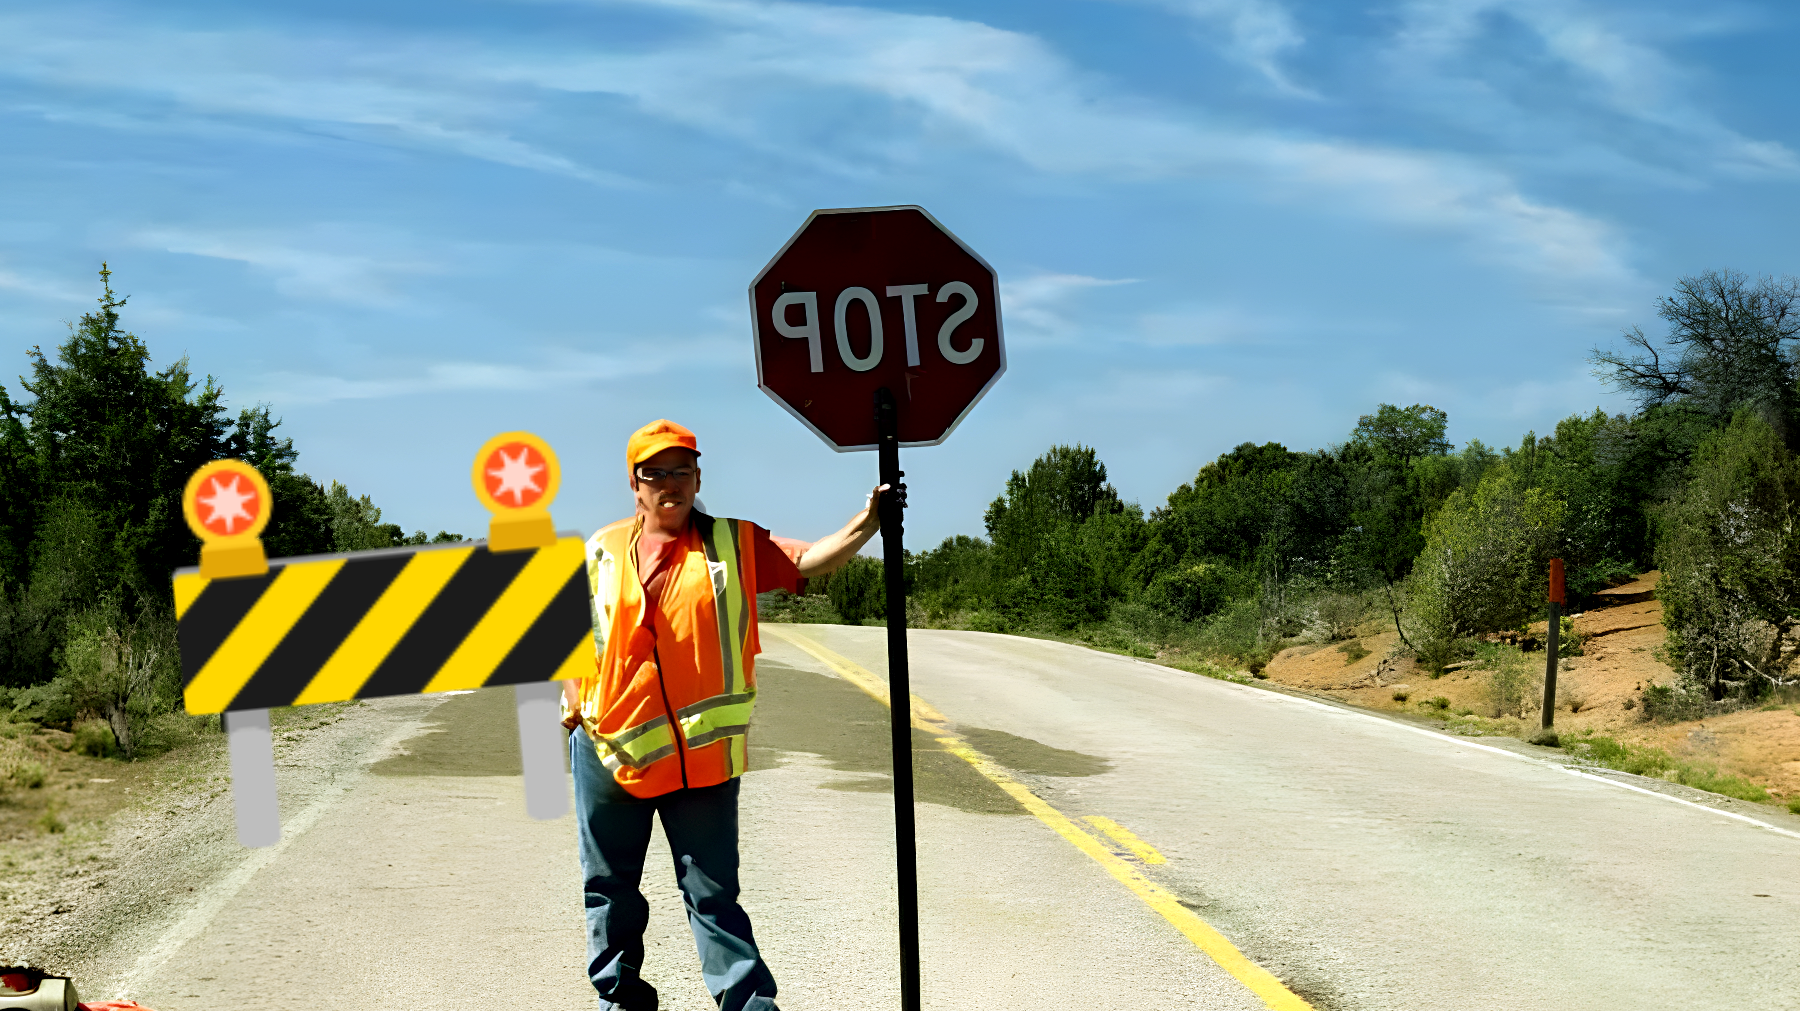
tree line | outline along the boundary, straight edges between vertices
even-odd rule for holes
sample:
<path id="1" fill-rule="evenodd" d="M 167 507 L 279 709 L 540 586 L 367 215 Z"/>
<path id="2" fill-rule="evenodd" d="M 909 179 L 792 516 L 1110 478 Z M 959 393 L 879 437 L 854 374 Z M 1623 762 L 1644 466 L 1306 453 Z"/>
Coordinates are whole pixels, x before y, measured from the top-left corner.
<path id="1" fill-rule="evenodd" d="M 1330 641 L 1377 616 L 1399 634 L 1400 648 L 1435 669 L 1473 654 L 1476 637 L 1542 619 L 1549 558 L 1564 558 L 1572 608 L 1588 606 L 1595 592 L 1660 567 L 1669 659 L 1681 681 L 1665 688 L 1708 700 L 1753 699 L 1790 680 L 1800 637 L 1800 333 L 1800 280 L 1749 277 L 1726 269 L 1682 278 L 1655 308 L 1669 329 L 1657 340 L 1635 327 L 1624 334 L 1626 350 L 1594 349 L 1595 374 L 1634 398 L 1633 412 L 1573 414 L 1544 437 L 1528 431 L 1515 446 L 1451 445 L 1446 412 L 1427 405 L 1378 405 L 1333 445 L 1308 451 L 1248 442 L 1216 458 L 1149 512 L 1119 497 L 1093 448 L 1058 445 L 1007 479 L 985 514 L 985 537 L 957 536 L 907 558 L 911 620 L 930 625 L 1079 637 L 1147 655 L 1185 652 L 1256 668 L 1304 634 Z M 833 607 L 811 613 L 857 620 L 885 614 L 879 562 L 863 557 L 824 587 Z M 794 617 L 808 617 L 798 602 L 776 602 Z"/>
<path id="2" fill-rule="evenodd" d="M 258 467 L 271 485 L 274 512 L 262 539 L 271 558 L 461 539 L 443 531 L 433 538 L 382 521 L 381 509 L 336 481 L 324 484 L 295 469 L 298 453 L 265 404 L 228 412 L 223 388 L 212 375 L 198 379 L 185 357 L 155 371 L 147 344 L 120 326 L 126 299 L 115 294 L 103 264 L 99 305 L 76 321 L 52 354 L 37 345 L 27 352 L 28 378 L 20 377 L 18 395 L 0 383 L 0 703 L 14 714 L 66 726 L 90 716 L 106 721 L 113 746 L 128 754 L 166 744 L 184 725 L 176 718 L 181 684 L 170 575 L 175 568 L 196 563 L 199 546 L 183 519 L 181 496 L 192 470 L 213 459 L 240 458 Z"/>

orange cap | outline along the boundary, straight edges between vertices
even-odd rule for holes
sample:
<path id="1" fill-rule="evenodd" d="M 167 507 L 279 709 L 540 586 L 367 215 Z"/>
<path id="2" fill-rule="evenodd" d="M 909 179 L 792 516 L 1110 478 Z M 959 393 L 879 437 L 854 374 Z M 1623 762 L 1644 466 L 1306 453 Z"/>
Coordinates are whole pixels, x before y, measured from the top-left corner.
<path id="1" fill-rule="evenodd" d="M 700 455 L 695 434 L 684 427 L 665 419 L 659 419 L 639 429 L 630 436 L 627 447 L 628 470 L 633 469 L 641 462 L 669 448 L 682 448 Z"/>

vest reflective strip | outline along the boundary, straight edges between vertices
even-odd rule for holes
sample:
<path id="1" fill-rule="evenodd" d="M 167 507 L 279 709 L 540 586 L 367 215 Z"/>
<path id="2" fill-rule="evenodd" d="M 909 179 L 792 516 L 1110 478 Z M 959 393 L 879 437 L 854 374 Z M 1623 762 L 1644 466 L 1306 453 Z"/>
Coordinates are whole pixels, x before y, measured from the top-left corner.
<path id="1" fill-rule="evenodd" d="M 711 519 L 711 523 L 702 525 L 701 533 L 705 553 L 713 579 L 721 658 L 727 676 L 723 680 L 730 693 L 741 694 L 747 691 L 742 647 L 747 636 L 750 608 L 742 582 L 740 523 L 734 520 Z"/>
<path id="2" fill-rule="evenodd" d="M 615 769 L 621 765 L 641 769 L 675 753 L 675 745 L 666 714 L 659 716 L 613 735 L 598 735 L 595 744 L 603 762 L 610 769 Z"/>
<path id="3" fill-rule="evenodd" d="M 677 714 L 687 746 L 697 748 L 725 737 L 747 734 L 755 693 L 741 693 L 714 696 L 679 710 Z"/>

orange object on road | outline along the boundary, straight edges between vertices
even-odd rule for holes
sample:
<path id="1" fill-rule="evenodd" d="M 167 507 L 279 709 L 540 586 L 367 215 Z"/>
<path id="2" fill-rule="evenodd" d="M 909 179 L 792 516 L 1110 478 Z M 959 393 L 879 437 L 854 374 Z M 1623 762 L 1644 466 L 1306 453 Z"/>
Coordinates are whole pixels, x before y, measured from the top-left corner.
<path id="1" fill-rule="evenodd" d="M 152 1010 L 132 1000 L 102 1000 L 93 1002 L 84 1002 L 77 1005 L 78 1011 L 152 1011 Z"/>

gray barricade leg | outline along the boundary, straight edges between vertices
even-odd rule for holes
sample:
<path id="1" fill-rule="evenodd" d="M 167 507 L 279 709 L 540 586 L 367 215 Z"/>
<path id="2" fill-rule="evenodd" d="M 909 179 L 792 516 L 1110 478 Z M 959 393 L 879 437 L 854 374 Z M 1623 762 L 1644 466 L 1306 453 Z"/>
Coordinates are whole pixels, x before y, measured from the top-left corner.
<path id="1" fill-rule="evenodd" d="M 562 691 L 562 683 L 553 681 L 515 685 L 519 734 L 527 813 L 534 819 L 545 820 L 558 818 L 569 812 L 569 804 L 564 755 L 565 740 L 560 727 L 559 702 Z"/>
<path id="2" fill-rule="evenodd" d="M 271 846 L 280 841 L 281 833 L 273 758 L 269 711 L 264 709 L 224 713 L 223 718 L 227 733 L 238 838 L 243 846 L 255 848 Z"/>

